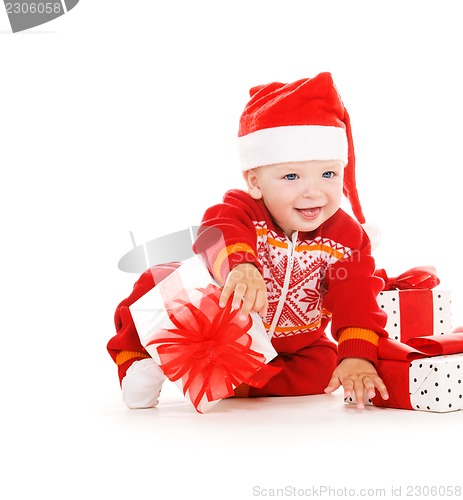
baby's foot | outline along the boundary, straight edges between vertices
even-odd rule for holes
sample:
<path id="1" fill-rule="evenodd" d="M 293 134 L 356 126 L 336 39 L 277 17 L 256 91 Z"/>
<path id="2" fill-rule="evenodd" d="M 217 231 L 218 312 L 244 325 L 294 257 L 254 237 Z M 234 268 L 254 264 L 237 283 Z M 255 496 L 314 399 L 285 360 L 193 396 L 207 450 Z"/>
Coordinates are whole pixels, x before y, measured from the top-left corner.
<path id="1" fill-rule="evenodd" d="M 121 385 L 122 391 L 122 401 L 130 408 L 137 409 L 154 407 L 158 404 L 158 400 L 163 382 L 166 378 L 161 368 L 155 362 L 151 357 L 134 362 L 128 369 Z"/>

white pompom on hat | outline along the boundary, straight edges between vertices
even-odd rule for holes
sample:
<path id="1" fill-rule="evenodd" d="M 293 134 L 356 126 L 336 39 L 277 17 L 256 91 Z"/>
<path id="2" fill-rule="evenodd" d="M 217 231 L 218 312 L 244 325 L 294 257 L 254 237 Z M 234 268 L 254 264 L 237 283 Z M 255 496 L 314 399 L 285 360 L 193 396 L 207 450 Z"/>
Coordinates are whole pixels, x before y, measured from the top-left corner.
<path id="1" fill-rule="evenodd" d="M 366 222 L 360 203 L 356 186 L 355 173 L 355 157 L 349 116 L 334 84 L 331 74 L 325 71 L 312 78 L 303 79 L 289 84 L 275 82 L 254 87 L 250 91 L 250 99 L 243 112 L 240 119 L 238 137 L 239 152 L 242 171 L 270 164 L 298 161 L 319 160 L 341 160 L 345 163 L 343 192 L 350 203 L 354 215 L 362 225 Z"/>

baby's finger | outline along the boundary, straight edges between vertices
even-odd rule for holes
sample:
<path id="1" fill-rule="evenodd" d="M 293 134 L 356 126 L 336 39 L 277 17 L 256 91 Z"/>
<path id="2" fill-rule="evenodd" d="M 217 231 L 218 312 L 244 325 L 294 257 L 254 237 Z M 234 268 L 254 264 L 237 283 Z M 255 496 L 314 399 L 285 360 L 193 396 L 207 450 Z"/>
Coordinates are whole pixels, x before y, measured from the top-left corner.
<path id="1" fill-rule="evenodd" d="M 223 308 L 224 307 L 225 307 L 233 291 L 233 287 L 228 285 L 225 285 L 222 290 L 221 295 L 219 301 L 219 306 Z"/>
<path id="2" fill-rule="evenodd" d="M 375 385 L 376 387 L 375 381 L 375 377 L 373 376 L 366 375 L 362 378 L 362 382 L 364 386 L 364 390 L 366 391 L 367 395 L 370 399 L 374 397 L 376 393 L 375 390 Z"/>
<path id="3" fill-rule="evenodd" d="M 386 400 L 389 398 L 389 395 L 386 387 L 384 383 L 380 377 L 376 376 L 375 378 L 374 376 L 374 383 L 380 394 L 383 399 Z"/>
<path id="4" fill-rule="evenodd" d="M 262 318 L 265 318 L 267 314 L 268 304 L 267 294 L 266 291 L 258 290 L 256 297 L 255 302 L 253 309 L 253 311 L 258 312 Z"/>
<path id="5" fill-rule="evenodd" d="M 365 390 L 365 386 L 363 380 L 356 380 L 354 384 L 354 391 L 356 403 L 356 407 L 359 409 L 363 409 L 364 407 Z"/>
<path id="6" fill-rule="evenodd" d="M 240 283 L 235 286 L 232 304 L 232 310 L 239 309 L 241 306 L 241 304 L 245 295 L 247 288 L 246 284 L 242 283 Z"/>
<path id="7" fill-rule="evenodd" d="M 352 379 L 350 378 L 346 379 L 345 379 L 341 382 L 343 387 L 344 392 L 344 396 L 346 399 L 351 397 L 353 393 L 354 388 L 354 384 Z"/>
<path id="8" fill-rule="evenodd" d="M 341 383 L 338 376 L 336 372 L 332 375 L 332 376 L 327 387 L 323 391 L 328 394 L 333 392 L 338 389 L 341 385 Z"/>
<path id="9" fill-rule="evenodd" d="M 245 320 L 248 316 L 250 312 L 254 309 L 255 303 L 255 298 L 256 300 L 255 294 L 253 294 L 248 288 L 247 292 L 242 300 L 242 305 L 240 313 L 240 319 Z"/>

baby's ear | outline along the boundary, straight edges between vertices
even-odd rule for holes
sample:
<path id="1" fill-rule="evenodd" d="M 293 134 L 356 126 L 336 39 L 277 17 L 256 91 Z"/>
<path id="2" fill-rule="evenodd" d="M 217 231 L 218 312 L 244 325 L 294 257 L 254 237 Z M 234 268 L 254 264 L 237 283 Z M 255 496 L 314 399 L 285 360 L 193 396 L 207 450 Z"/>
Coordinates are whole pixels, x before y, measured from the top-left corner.
<path id="1" fill-rule="evenodd" d="M 253 198 L 257 200 L 262 198 L 262 193 L 260 189 L 259 184 L 258 176 L 254 168 L 243 172 L 243 177 L 247 185 L 249 194 Z"/>

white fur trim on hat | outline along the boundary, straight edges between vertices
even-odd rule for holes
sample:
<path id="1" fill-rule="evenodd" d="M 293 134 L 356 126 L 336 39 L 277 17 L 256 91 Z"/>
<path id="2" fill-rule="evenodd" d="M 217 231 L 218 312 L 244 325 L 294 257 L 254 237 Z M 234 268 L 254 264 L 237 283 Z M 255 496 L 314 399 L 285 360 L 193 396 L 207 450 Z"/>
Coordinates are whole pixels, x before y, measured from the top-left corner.
<path id="1" fill-rule="evenodd" d="M 341 127 L 313 125 L 295 125 L 261 129 L 238 138 L 239 151 L 242 171 L 261 166 L 279 163 L 314 160 L 341 160 L 347 163 L 348 159 L 348 144 L 345 130 Z"/>

